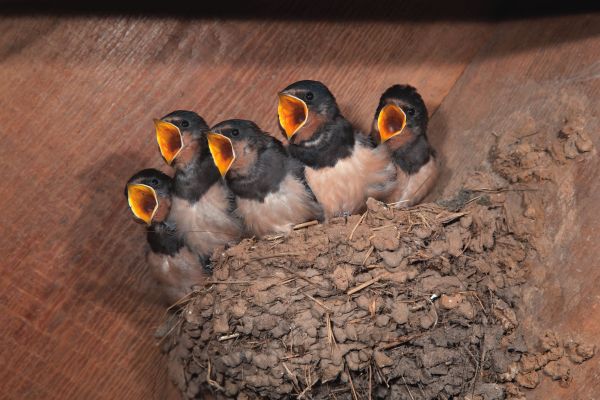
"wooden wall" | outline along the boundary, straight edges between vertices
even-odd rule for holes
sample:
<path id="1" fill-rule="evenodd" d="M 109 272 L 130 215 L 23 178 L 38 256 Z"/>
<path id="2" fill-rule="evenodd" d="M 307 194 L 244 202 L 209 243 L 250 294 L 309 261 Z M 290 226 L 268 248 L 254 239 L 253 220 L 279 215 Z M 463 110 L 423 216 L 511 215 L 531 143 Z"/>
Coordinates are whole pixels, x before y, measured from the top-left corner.
<path id="1" fill-rule="evenodd" d="M 595 145 L 600 146 L 598 111 L 600 107 L 600 15 L 589 13 L 497 21 L 441 15 L 434 18 L 362 18 L 357 14 L 347 19 L 234 17 L 124 16 L 113 14 L 26 14 L 18 12 L 0 16 L 0 216 L 2 223 L 0 251 L 0 397 L 12 399 L 119 398 L 144 399 L 178 398 L 166 378 L 165 367 L 152 335 L 164 314 L 143 263 L 144 230 L 130 219 L 123 193 L 124 181 L 139 168 L 162 165 L 154 142 L 152 119 L 175 109 L 195 109 L 211 123 L 230 117 L 249 118 L 273 133 L 276 129 L 276 92 L 296 79 L 320 79 L 329 85 L 347 116 L 365 130 L 369 125 L 379 94 L 392 83 L 409 82 L 420 89 L 432 113 L 430 136 L 447 164 L 436 195 L 452 193 L 466 173 L 483 162 L 492 137 L 481 133 L 493 124 L 503 124 L 499 115 L 523 107 L 544 109 L 540 98 L 554 89 L 582 95 L 589 99 Z M 600 185 L 597 160 L 581 170 L 577 183 L 577 227 L 564 245 L 568 257 L 556 265 L 553 282 L 569 277 L 560 299 L 542 311 L 541 321 L 565 332 L 576 328 L 583 339 L 597 340 L 600 326 L 596 316 L 600 307 L 598 252 L 594 244 L 600 221 L 596 207 Z M 560 398 L 587 399 L 600 387 L 599 357 L 576 373 L 572 390 Z M 553 384 L 537 394 L 539 399 L 559 387 Z"/>

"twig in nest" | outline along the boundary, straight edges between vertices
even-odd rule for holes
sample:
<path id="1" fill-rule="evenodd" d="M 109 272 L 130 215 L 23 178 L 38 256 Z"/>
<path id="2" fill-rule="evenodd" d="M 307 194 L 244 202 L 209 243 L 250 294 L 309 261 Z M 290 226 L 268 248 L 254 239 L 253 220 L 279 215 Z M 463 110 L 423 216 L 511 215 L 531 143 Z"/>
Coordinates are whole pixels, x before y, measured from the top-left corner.
<path id="1" fill-rule="evenodd" d="M 316 225 L 319 223 L 317 220 L 314 220 L 310 221 L 295 225 L 292 229 L 295 230 L 297 230 L 311 226 Z"/>
<path id="2" fill-rule="evenodd" d="M 358 396 L 355 389 L 349 368 L 346 365 L 346 371 L 348 375 L 352 394 L 354 400 L 358 400 Z"/>
<path id="3" fill-rule="evenodd" d="M 338 346 L 337 345 L 333 331 L 332 326 L 331 318 L 329 313 L 327 313 L 326 316 L 327 336 L 327 341 L 332 351 L 334 345 Z"/>
<path id="4" fill-rule="evenodd" d="M 368 399 L 371 400 L 372 400 L 372 367 L 370 363 L 369 365 L 369 382 L 368 395 Z"/>
<path id="5" fill-rule="evenodd" d="M 494 189 L 490 188 L 486 188 L 470 189 L 471 192 L 478 192 L 495 193 L 506 192 L 515 191 L 519 192 L 520 191 L 528 192 L 526 191 L 539 191 L 539 189 L 535 188 L 527 188 L 511 187 L 509 188 L 500 188 Z"/>
<path id="6" fill-rule="evenodd" d="M 462 344 L 464 348 L 475 364 L 477 367 L 479 364 L 476 358 L 465 343 Z"/>
<path id="7" fill-rule="evenodd" d="M 159 346 L 164 342 L 164 341 L 176 328 L 181 326 L 183 321 L 183 319 L 181 316 L 177 321 L 160 339 L 156 345 Z"/>
<path id="8" fill-rule="evenodd" d="M 305 369 L 305 374 L 306 388 L 298 395 L 297 399 L 299 400 L 303 398 L 306 393 L 307 392 L 311 390 L 313 386 L 313 385 L 317 382 L 312 379 L 311 367 L 309 367 Z"/>
<path id="9" fill-rule="evenodd" d="M 362 263 L 362 265 L 365 265 L 368 259 L 374 250 L 374 246 L 371 246 L 367 252 L 365 257 Z"/>
<path id="10" fill-rule="evenodd" d="M 250 284 L 253 283 L 249 281 L 235 280 L 229 280 L 219 281 L 214 280 L 210 281 L 207 281 L 207 283 L 214 284 Z"/>
<path id="11" fill-rule="evenodd" d="M 349 241 L 351 241 L 355 232 L 358 227 L 362 222 L 366 216 L 367 215 L 367 211 L 365 211 L 361 216 L 359 220 L 352 230 L 348 238 Z"/>
<path id="12" fill-rule="evenodd" d="M 332 312 L 333 310 L 329 307 L 319 300 L 318 300 L 312 296 L 306 293 L 303 294 L 308 298 L 312 300 L 319 305 L 329 311 Z"/>
<path id="13" fill-rule="evenodd" d="M 232 339 L 234 339 L 240 336 L 240 334 L 238 333 L 233 333 L 233 334 L 222 336 L 218 338 L 219 343 L 220 342 Z"/>
<path id="14" fill-rule="evenodd" d="M 376 231 L 383 230 L 389 228 L 397 226 L 393 224 L 388 224 L 390 225 L 386 225 L 378 227 L 372 228 L 371 231 Z"/>
<path id="15" fill-rule="evenodd" d="M 377 302 L 375 297 L 373 297 L 372 300 L 369 305 L 369 311 L 372 319 L 375 319 L 375 315 L 377 310 Z"/>
<path id="16" fill-rule="evenodd" d="M 347 295 L 352 295 L 365 288 L 377 282 L 382 278 L 384 274 L 381 274 L 376 277 L 357 286 L 347 291 Z"/>
<path id="17" fill-rule="evenodd" d="M 293 278 L 289 278 L 282 281 L 276 284 L 275 286 L 284 285 L 293 281 L 297 279 L 296 277 L 291 277 Z"/>
<path id="18" fill-rule="evenodd" d="M 283 363 L 282 363 L 285 369 L 292 381 L 297 391 L 300 392 L 300 388 L 298 380 L 295 374 L 291 372 L 285 362 Z"/>
<path id="19" fill-rule="evenodd" d="M 438 314 L 435 305 L 432 300 L 428 297 L 425 299 L 430 303 L 435 314 L 435 320 L 433 326 L 430 328 L 433 329 L 437 326 L 438 320 Z"/>
<path id="20" fill-rule="evenodd" d="M 264 240 L 269 241 L 275 241 L 281 239 L 285 237 L 285 235 L 281 234 L 277 235 L 269 235 L 264 237 Z"/>
<path id="21" fill-rule="evenodd" d="M 328 289 L 321 285 L 313 282 L 309 279 L 298 273 L 289 268 L 282 265 L 277 266 L 287 271 L 289 273 L 293 275 L 297 278 L 303 280 L 313 286 L 316 287 L 323 289 Z"/>
<path id="22" fill-rule="evenodd" d="M 480 363 L 468 348 L 466 344 L 463 343 L 463 346 L 475 364 L 476 368 L 475 373 L 473 377 L 470 382 L 471 389 L 471 393 L 474 394 L 474 391 L 476 383 L 480 369 Z"/>
<path id="23" fill-rule="evenodd" d="M 463 216 L 469 214 L 466 212 L 462 212 L 450 213 L 446 211 L 443 211 L 443 212 L 439 214 L 435 217 L 437 221 L 443 224 L 447 224 Z"/>
<path id="24" fill-rule="evenodd" d="M 305 254 L 301 252 L 280 252 L 282 253 L 277 253 L 270 255 L 251 258 L 250 257 L 249 261 L 256 261 L 265 259 L 282 257 L 293 256 L 299 256 Z"/>
<path id="25" fill-rule="evenodd" d="M 188 293 L 178 300 L 173 304 L 167 308 L 166 313 L 174 308 L 182 305 L 187 303 L 192 299 L 193 295 L 197 294 L 200 291 L 196 290 L 191 291 L 193 292 Z"/>
<path id="26" fill-rule="evenodd" d="M 422 220 L 423 224 L 424 225 L 429 229 L 431 229 L 431 224 L 430 224 L 428 219 L 425 217 L 423 213 L 419 211 L 420 212 L 416 212 L 416 215 Z"/>
<path id="27" fill-rule="evenodd" d="M 422 333 L 415 333 L 417 334 L 406 335 L 399 337 L 396 341 L 381 345 L 378 348 L 378 350 L 387 350 L 403 344 L 422 336 L 424 334 Z"/>
<path id="28" fill-rule="evenodd" d="M 386 203 L 386 206 L 393 207 L 397 205 L 409 202 L 411 200 L 401 200 L 399 201 L 390 203 Z"/>
<path id="29" fill-rule="evenodd" d="M 381 379 L 386 385 L 387 388 L 390 388 L 389 382 L 388 380 L 383 373 L 384 372 L 380 370 L 382 369 L 376 364 L 375 365 L 377 369 L 377 372 L 379 375 Z"/>
<path id="30" fill-rule="evenodd" d="M 409 395 L 412 400 L 415 400 L 411 392 L 403 375 L 402 376 L 403 382 L 407 391 Z"/>
<path id="31" fill-rule="evenodd" d="M 482 198 L 484 196 L 480 195 L 478 196 L 477 196 L 471 199 L 464 203 L 466 205 L 476 201 Z"/>
<path id="32" fill-rule="evenodd" d="M 212 368 L 210 358 L 208 361 L 207 373 L 206 380 L 208 384 L 212 386 L 216 389 L 222 391 L 224 391 L 224 388 L 211 378 L 211 370 Z"/>
<path id="33" fill-rule="evenodd" d="M 457 292 L 458 294 L 462 294 L 474 296 L 477 300 L 485 315 L 487 315 L 487 313 L 483 304 L 480 298 L 476 292 L 474 291 L 463 291 L 461 292 Z"/>

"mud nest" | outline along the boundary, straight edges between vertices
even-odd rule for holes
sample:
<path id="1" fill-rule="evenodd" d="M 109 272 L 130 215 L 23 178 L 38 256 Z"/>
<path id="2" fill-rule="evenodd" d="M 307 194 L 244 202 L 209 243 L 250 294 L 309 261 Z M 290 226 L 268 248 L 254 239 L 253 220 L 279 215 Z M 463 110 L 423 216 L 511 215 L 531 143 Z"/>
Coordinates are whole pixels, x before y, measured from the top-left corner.
<path id="1" fill-rule="evenodd" d="M 594 347 L 574 342 L 565 342 L 550 332 L 534 341 L 524 339 L 517 316 L 522 287 L 536 255 L 522 221 L 528 210 L 515 212 L 514 204 L 531 208 L 532 193 L 508 185 L 515 183 L 548 181 L 548 176 L 510 179 L 514 171 L 524 171 L 520 162 L 515 162 L 514 144 L 494 147 L 492 164 L 500 175 L 473 179 L 486 189 L 461 191 L 454 199 L 436 204 L 426 204 L 409 209 L 396 209 L 370 199 L 367 213 L 298 229 L 288 236 L 274 237 L 259 241 L 248 240 L 215 255 L 213 281 L 178 305 L 161 334 L 163 349 L 169 354 L 169 373 L 186 398 L 349 399 L 447 399 L 458 398 L 487 400 L 524 397 L 521 388 L 534 388 L 544 374 L 566 386 L 570 381 L 570 366 L 594 356 Z M 546 163 L 560 167 L 562 161 L 549 157 Z M 548 149 L 539 147 L 538 156 L 548 157 Z M 551 143 L 565 139 L 552 136 Z M 516 195 L 524 201 L 509 201 Z"/>

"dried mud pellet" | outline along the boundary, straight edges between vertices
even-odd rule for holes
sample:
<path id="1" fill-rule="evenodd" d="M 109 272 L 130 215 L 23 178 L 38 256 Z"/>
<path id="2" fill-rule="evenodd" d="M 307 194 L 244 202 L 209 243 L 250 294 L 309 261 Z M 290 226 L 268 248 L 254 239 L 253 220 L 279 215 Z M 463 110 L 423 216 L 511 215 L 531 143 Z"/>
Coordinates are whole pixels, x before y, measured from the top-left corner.
<path id="1" fill-rule="evenodd" d="M 544 374 L 550 377 L 554 380 L 558 380 L 569 381 L 571 373 L 569 366 L 562 361 L 550 361 L 543 369 Z"/>
<path id="2" fill-rule="evenodd" d="M 576 146 L 575 139 L 574 137 L 570 137 L 564 144 L 564 153 L 566 158 L 569 159 L 573 159 L 577 157 L 579 153 L 579 152 Z"/>
<path id="3" fill-rule="evenodd" d="M 236 395 L 239 391 L 239 386 L 236 384 L 230 381 L 227 381 L 224 386 L 225 392 L 226 395 L 232 397 Z"/>
<path id="4" fill-rule="evenodd" d="M 399 271 L 395 272 L 389 273 L 383 276 L 383 279 L 394 282 L 398 284 L 401 284 L 407 281 L 409 277 L 408 272 L 404 271 Z"/>
<path id="5" fill-rule="evenodd" d="M 435 321 L 435 319 L 432 315 L 428 314 L 424 314 L 419 320 L 419 323 L 422 329 L 428 329 L 432 327 Z"/>
<path id="6" fill-rule="evenodd" d="M 560 340 L 555 332 L 548 331 L 541 337 L 541 341 L 540 343 L 543 350 L 548 351 L 560 346 L 561 345 Z"/>
<path id="7" fill-rule="evenodd" d="M 221 361 L 228 367 L 232 368 L 236 367 L 241 364 L 242 360 L 242 353 L 240 352 L 235 352 L 230 354 L 221 357 Z"/>
<path id="8" fill-rule="evenodd" d="M 386 315 L 378 315 L 375 321 L 375 325 L 379 327 L 383 327 L 387 325 L 389 323 L 390 319 L 390 317 Z"/>
<path id="9" fill-rule="evenodd" d="M 391 318 L 398 324 L 406 324 L 408 321 L 409 313 L 409 309 L 407 304 L 405 303 L 395 303 L 390 313 Z"/>
<path id="10" fill-rule="evenodd" d="M 539 374 L 535 371 L 531 371 L 526 373 L 521 373 L 516 376 L 516 382 L 521 386 L 528 389 L 532 389 L 536 388 L 539 384 L 540 380 Z"/>
<path id="11" fill-rule="evenodd" d="M 420 225 L 413 228 L 412 233 L 421 240 L 429 238 L 432 235 L 433 231 L 430 227 L 424 225 Z"/>
<path id="12" fill-rule="evenodd" d="M 215 334 L 224 334 L 229 332 L 229 319 L 227 314 L 223 314 L 218 316 L 214 319 L 213 328 Z"/>
<path id="13" fill-rule="evenodd" d="M 444 309 L 448 310 L 456 308 L 462 302 L 464 298 L 461 294 L 449 295 L 444 294 L 440 297 L 439 301 L 439 305 Z"/>
<path id="14" fill-rule="evenodd" d="M 403 251 L 399 250 L 395 251 L 384 251 L 379 253 L 385 265 L 390 268 L 394 268 L 399 266 L 402 262 L 405 256 Z"/>
<path id="15" fill-rule="evenodd" d="M 542 368 L 541 367 L 539 363 L 539 359 L 534 355 L 530 354 L 525 354 L 521 357 L 520 362 L 520 370 L 523 372 L 529 372 L 535 370 Z"/>
<path id="16" fill-rule="evenodd" d="M 396 235 L 392 235 L 388 232 L 385 234 L 377 234 L 371 239 L 371 243 L 377 251 L 392 251 L 396 250 L 399 246 L 400 242 Z"/>
<path id="17" fill-rule="evenodd" d="M 581 153 L 590 152 L 593 148 L 594 147 L 593 143 L 589 138 L 584 132 L 579 132 L 576 138 L 575 139 L 575 143 L 577 150 Z"/>
<path id="18" fill-rule="evenodd" d="M 593 357 L 595 354 L 596 349 L 594 345 L 588 345 L 571 342 L 565 345 L 565 350 L 570 360 L 575 363 L 579 364 Z"/>
<path id="19" fill-rule="evenodd" d="M 386 355 L 384 352 L 380 351 L 375 351 L 373 355 L 373 358 L 376 364 L 379 368 L 384 368 L 390 366 L 394 364 L 394 360 Z"/>

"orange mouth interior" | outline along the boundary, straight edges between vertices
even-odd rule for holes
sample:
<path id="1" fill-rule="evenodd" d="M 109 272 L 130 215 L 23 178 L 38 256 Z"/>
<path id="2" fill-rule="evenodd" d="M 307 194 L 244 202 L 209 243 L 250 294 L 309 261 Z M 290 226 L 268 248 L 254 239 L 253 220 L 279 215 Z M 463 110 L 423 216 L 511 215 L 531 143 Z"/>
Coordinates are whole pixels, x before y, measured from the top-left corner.
<path id="1" fill-rule="evenodd" d="M 217 133 L 209 132 L 207 136 L 210 151 L 214 162 L 223 178 L 227 174 L 236 157 L 231 140 L 225 136 Z"/>
<path id="2" fill-rule="evenodd" d="M 394 104 L 387 104 L 379 113 L 377 124 L 380 136 L 380 141 L 382 143 L 401 133 L 406 125 L 406 115 L 402 109 Z"/>
<path id="3" fill-rule="evenodd" d="M 300 99 L 294 96 L 285 94 L 279 94 L 278 115 L 280 124 L 284 130 L 289 140 L 304 124 L 305 124 L 308 118 L 308 109 L 306 104 Z"/>
<path id="4" fill-rule="evenodd" d="M 154 122 L 156 130 L 157 141 L 160 149 L 161 154 L 167 163 L 171 165 L 173 161 L 181 151 L 183 147 L 183 137 L 178 127 L 172 123 L 155 119 Z"/>
<path id="5" fill-rule="evenodd" d="M 129 205 L 135 217 L 143 221 L 147 224 L 150 225 L 153 218 L 158 208 L 158 198 L 155 191 L 152 187 L 142 184 L 130 184 L 127 188 Z"/>

